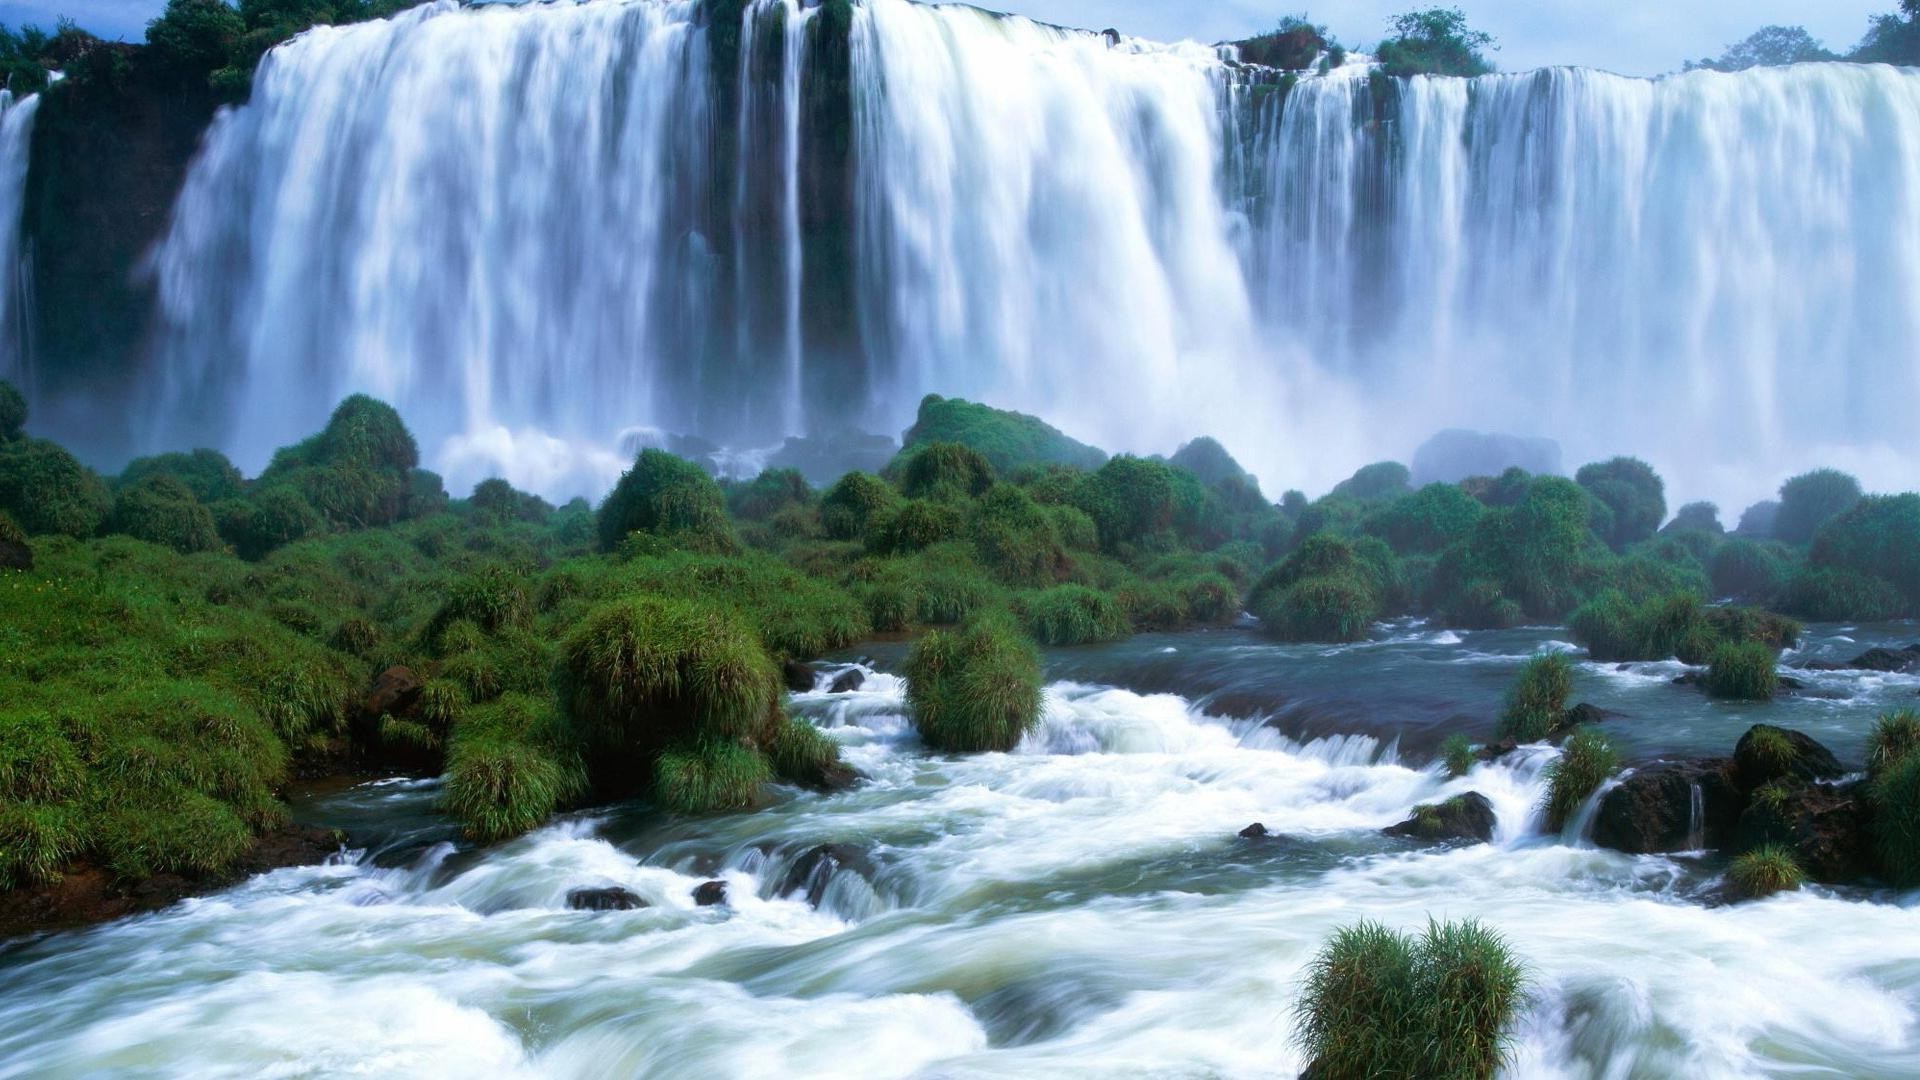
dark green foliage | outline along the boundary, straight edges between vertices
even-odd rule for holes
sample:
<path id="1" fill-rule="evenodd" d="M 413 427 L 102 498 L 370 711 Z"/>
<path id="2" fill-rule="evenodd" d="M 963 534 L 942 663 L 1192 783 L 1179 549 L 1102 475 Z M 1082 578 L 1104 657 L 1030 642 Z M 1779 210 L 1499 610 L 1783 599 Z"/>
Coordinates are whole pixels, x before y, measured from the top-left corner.
<path id="1" fill-rule="evenodd" d="M 1409 469 L 1400 463 L 1388 461 L 1371 464 L 1361 468 L 1351 477 L 1335 486 L 1328 497 L 1348 499 L 1358 502 L 1371 502 L 1395 499 L 1412 493 Z"/>
<path id="2" fill-rule="evenodd" d="M 1869 790 L 1872 809 L 1871 826 L 1875 854 L 1880 872 L 1891 882 L 1903 888 L 1920 885 L 1920 755 L 1910 754 L 1879 774 L 1873 781 Z"/>
<path id="3" fill-rule="evenodd" d="M 435 636 L 446 636 L 449 627 L 461 621 L 489 634 L 528 626 L 532 623 L 533 609 L 523 574 L 502 564 L 488 564 L 459 578 L 448 588 L 445 600 L 432 625 Z"/>
<path id="4" fill-rule="evenodd" d="M 1375 551 L 1375 559 L 1368 559 L 1356 545 L 1340 537 L 1322 533 L 1309 537 L 1295 552 L 1263 576 L 1250 592 L 1247 605 L 1268 632 L 1284 640 L 1339 642 L 1361 641 L 1381 613 L 1385 571 Z"/>
<path id="5" fill-rule="evenodd" d="M 837 743 L 822 730 L 802 720 L 790 718 L 779 730 L 767 748 L 766 756 L 775 776 L 782 780 L 808 787 L 826 787 L 833 775 L 844 768 Z"/>
<path id="6" fill-rule="evenodd" d="M 1464 13 L 1457 9 L 1433 8 L 1400 15 L 1391 21 L 1392 37 L 1382 41 L 1375 51 L 1385 75 L 1401 77 L 1423 74 L 1433 75 L 1476 76 L 1492 72 L 1494 68 L 1482 51 L 1497 47 L 1491 35 L 1470 28 Z"/>
<path id="7" fill-rule="evenodd" d="M 151 476 L 166 476 L 181 482 L 191 493 L 193 498 L 209 505 L 226 499 L 237 498 L 242 494 L 244 482 L 239 470 L 220 452 L 208 449 L 201 449 L 186 453 L 169 453 L 136 459 L 127 466 L 116 482 L 120 488 L 132 487 Z"/>
<path id="8" fill-rule="evenodd" d="M 257 482 L 263 487 L 283 483 L 297 489 L 320 514 L 336 526 L 359 528 L 390 524 L 405 518 L 419 455 L 414 439 L 392 407 L 364 395 L 354 395 L 340 402 L 323 431 L 299 444 L 279 451 Z"/>
<path id="9" fill-rule="evenodd" d="M 1838 59 L 1803 27 L 1772 25 L 1761 28 L 1742 41 L 1729 46 L 1719 58 L 1687 62 L 1685 70 L 1704 69 L 1725 72 L 1735 72 L 1761 66 L 1783 66 L 1797 63 L 1830 61 Z"/>
<path id="10" fill-rule="evenodd" d="M 877 476 L 863 472 L 849 472 L 833 484 L 821 498 L 821 520 L 829 536 L 844 540 L 863 537 L 875 516 L 898 502 L 899 498 L 891 486 Z"/>
<path id="11" fill-rule="evenodd" d="M 903 671 L 908 683 L 908 704 L 921 737 L 932 749 L 949 752 L 1011 751 L 1038 720 L 1041 702 L 1040 659 L 1033 643 L 1000 620 L 976 619 L 957 631 L 934 631 L 921 638 L 910 652 Z"/>
<path id="12" fill-rule="evenodd" d="M 890 468 L 899 474 L 902 491 L 911 499 L 920 498 L 946 500 L 984 495 L 995 483 L 995 470 L 984 455 L 963 444 L 947 442 L 926 442 L 906 449 Z"/>
<path id="13" fill-rule="evenodd" d="M 112 497 L 104 481 L 62 448 L 51 442 L 30 438 L 21 438 L 0 444 L 0 509 L 9 513 L 30 534 L 56 533 L 77 537 L 87 537 L 97 531 L 111 507 Z"/>
<path id="14" fill-rule="evenodd" d="M 550 701 L 521 694 L 508 694 L 492 704 L 475 709 L 454 731 L 448 753 L 445 801 L 447 811 L 461 822 L 468 835 L 485 843 L 506 839 L 542 824 L 557 809 L 586 791 L 586 777 L 571 735 Z"/>
<path id="15" fill-rule="evenodd" d="M 409 471 L 405 515 L 409 518 L 423 518 L 442 512 L 450 506 L 450 499 L 444 487 L 443 479 L 436 473 L 425 469 L 416 468 Z M 528 495 L 523 498 L 544 506 L 536 497 Z M 590 511 L 589 507 L 588 515 L 590 524 Z"/>
<path id="16" fill-rule="evenodd" d="M 12 383 L 0 379 L 0 442 L 9 442 L 22 438 L 24 425 L 29 414 L 28 406 L 23 395 Z"/>
<path id="17" fill-rule="evenodd" d="M 1026 465 L 1056 464 L 1096 470 L 1107 458 L 1101 450 L 1075 441 L 1035 417 L 957 399 L 929 395 L 920 402 L 916 423 L 902 435 L 903 455 L 925 444 L 944 442 L 963 445 L 979 453 L 999 473 L 1005 476 Z"/>
<path id="18" fill-rule="evenodd" d="M 1594 728 L 1580 727 L 1567 739 L 1560 756 L 1548 765 L 1545 778 L 1548 786 L 1544 807 L 1549 832 L 1562 832 L 1585 802 L 1619 767 L 1618 753 L 1609 739 Z"/>
<path id="19" fill-rule="evenodd" d="M 1128 546 L 1158 546 L 1170 541 L 1177 508 L 1175 472 L 1163 462 L 1123 455 L 1114 458 L 1082 480 L 1074 492 L 1073 503 L 1096 523 L 1102 549 L 1112 553 Z"/>
<path id="20" fill-rule="evenodd" d="M 491 478 L 477 484 L 468 500 L 468 506 L 488 523 L 502 525 L 517 521 L 536 522 L 543 520 L 552 512 L 552 507 L 536 496 L 516 490 L 505 479 Z M 419 498 L 429 504 L 435 500 L 429 491 Z M 422 471 L 416 470 L 415 476 L 420 476 Z M 410 494 L 410 504 L 415 498 Z"/>
<path id="21" fill-rule="evenodd" d="M 868 549 L 880 554 L 909 553 L 958 538 L 964 529 L 961 511 L 953 503 L 932 499 L 913 498 L 905 501 L 871 519 L 869 523 Z"/>
<path id="22" fill-rule="evenodd" d="M 1451 778 L 1458 778 L 1470 771 L 1476 759 L 1472 741 L 1463 734 L 1456 733 L 1448 736 L 1441 746 L 1441 759 L 1447 774 Z"/>
<path id="23" fill-rule="evenodd" d="M 1670 593 L 1636 604 L 1617 589 L 1607 589 L 1575 611 L 1567 622 L 1575 640 L 1588 648 L 1591 658 L 1605 662 L 1677 659 L 1690 664 L 1708 663 L 1721 644 L 1755 643 L 1775 655 L 1797 643 L 1800 628 L 1793 620 L 1752 608 L 1704 607 L 1696 594 L 1688 592 Z"/>
<path id="24" fill-rule="evenodd" d="M 205 79 L 216 70 L 227 66 L 229 54 L 236 52 L 246 28 L 240 12 L 220 0 L 169 0 L 163 14 L 148 24 L 146 38 L 152 59 L 164 68 L 187 78 Z"/>
<path id="25" fill-rule="evenodd" d="M 1906 606 L 1896 586 L 1877 576 L 1847 568 L 1822 567 L 1802 569 L 1789 578 L 1776 603 L 1780 610 L 1808 621 L 1878 621 L 1897 617 Z"/>
<path id="26" fill-rule="evenodd" d="M 1202 436 L 1183 444 L 1169 460 L 1170 465 L 1190 471 L 1206 486 L 1215 488 L 1237 486 L 1250 488 L 1257 497 L 1258 483 L 1216 439 Z"/>
<path id="27" fill-rule="evenodd" d="M 1713 590 L 1718 595 L 1739 599 L 1764 600 L 1772 596 L 1783 586 L 1791 573 L 1791 563 L 1785 552 L 1769 543 L 1737 537 L 1726 540 L 1714 549 L 1709 561 L 1709 569 Z"/>
<path id="28" fill-rule="evenodd" d="M 773 780 L 773 771 L 766 757 L 754 749 L 730 741 L 712 741 L 671 749 L 660 755 L 654 767 L 654 801 L 669 812 L 692 815 L 743 809 L 754 804 L 763 785 Z"/>
<path id="29" fill-rule="evenodd" d="M 598 511 L 597 531 L 602 550 L 613 551 L 634 531 L 684 536 L 725 542 L 731 540 L 731 527 L 726 517 L 724 496 L 716 481 L 694 463 L 659 450 L 647 449 L 638 456 L 632 468 L 625 472 Z"/>
<path id="30" fill-rule="evenodd" d="M 143 480 L 121 490 L 115 499 L 112 511 L 104 526 L 105 531 L 126 535 L 170 548 L 183 554 L 219 550 L 224 545 L 212 515 L 183 482 L 166 473 L 153 473 Z"/>
<path id="31" fill-rule="evenodd" d="M 1276 31 L 1234 43 L 1243 62 L 1290 71 L 1303 71 L 1313 66 L 1323 53 L 1337 47 L 1324 26 L 1313 24 L 1302 16 L 1282 17 Z"/>
<path id="32" fill-rule="evenodd" d="M 1071 507 L 1041 507 L 1022 488 L 1003 484 L 990 491 L 975 508 L 970 529 L 982 564 L 1010 584 L 1036 586 L 1059 580 L 1073 565 L 1061 533 L 1072 532 L 1074 541 L 1083 543 L 1089 539 L 1081 523 L 1068 523 L 1063 531 L 1061 512 L 1078 515 Z"/>
<path id="33" fill-rule="evenodd" d="M 1781 845 L 1768 844 L 1742 854 L 1735 859 L 1728 870 L 1728 880 L 1735 894 L 1745 899 L 1760 899 L 1780 892 L 1798 890 L 1806 877 L 1791 849 Z"/>
<path id="34" fill-rule="evenodd" d="M 1618 457 L 1608 461 L 1584 466 L 1576 473 L 1576 482 L 1611 512 L 1610 525 L 1601 535 L 1616 550 L 1623 550 L 1630 545 L 1651 538 L 1667 515 L 1663 482 L 1645 462 L 1635 458 Z"/>
<path id="35" fill-rule="evenodd" d="M 327 522 L 297 489 L 287 485 L 277 484 L 257 488 L 242 498 L 224 501 L 213 508 L 220 534 L 245 559 L 256 560 L 289 543 L 325 532 Z"/>
<path id="36" fill-rule="evenodd" d="M 1565 653 L 1541 653 L 1527 661 L 1508 690 L 1498 729 L 1500 738 L 1522 743 L 1539 742 L 1552 736 L 1565 722 L 1572 688 L 1573 662 Z"/>
<path id="37" fill-rule="evenodd" d="M 1857 480 L 1848 474 L 1832 469 L 1820 469 L 1788 479 L 1780 489 L 1779 509 L 1773 521 L 1772 537 L 1787 543 L 1798 545 L 1809 543 L 1823 524 L 1850 509 L 1863 498 L 1863 493 Z"/>
<path id="38" fill-rule="evenodd" d="M 1718 536 L 1725 532 L 1718 516 L 1717 504 L 1702 501 L 1683 505 L 1673 519 L 1660 530 L 1664 533 L 1695 531 Z"/>
<path id="39" fill-rule="evenodd" d="M 1882 775 L 1907 758 L 1920 746 L 1920 713 L 1910 707 L 1890 711 L 1881 715 L 1868 739 L 1866 761 L 1869 773 L 1875 776 Z"/>
<path id="40" fill-rule="evenodd" d="M 1044 645 L 1065 646 L 1121 640 L 1131 635 L 1132 629 L 1129 619 L 1118 603 L 1106 593 L 1082 585 L 1062 585 L 1030 596 L 1025 601 L 1028 623 L 1034 638 Z"/>
<path id="41" fill-rule="evenodd" d="M 1468 539 L 1486 507 L 1456 485 L 1434 483 L 1414 493 L 1394 500 L 1366 515 L 1361 524 L 1362 531 L 1385 540 L 1394 550 L 1403 554 L 1420 553 L 1438 553 L 1450 545 Z"/>
<path id="42" fill-rule="evenodd" d="M 1811 566 L 1874 576 L 1885 580 L 1900 593 L 1899 615 L 1920 614 L 1920 494 L 1909 494 L 1865 497 L 1821 526 L 1815 537 L 1809 556 Z"/>
<path id="43" fill-rule="evenodd" d="M 734 517 L 748 521 L 766 521 L 781 511 L 794 507 L 806 507 L 812 505 L 813 493 L 803 474 L 791 469 L 767 469 L 749 483 L 730 485 L 726 491 L 727 508 Z"/>
<path id="44" fill-rule="evenodd" d="M 1754 701 L 1771 699 L 1777 685 L 1776 651 L 1760 643 L 1728 643 L 1720 646 L 1713 654 L 1705 684 L 1708 694 L 1717 698 Z"/>
<path id="45" fill-rule="evenodd" d="M 1299 1042 L 1311 1060 L 1311 1074 L 1330 1080 L 1364 1080 L 1379 1077 L 1491 1078 L 1508 1056 L 1508 1029 L 1525 995 L 1525 972 L 1502 938 L 1475 920 L 1456 923 L 1430 922 L 1424 934 L 1416 939 L 1367 921 L 1338 931 L 1310 964 L 1304 995 L 1295 1008 Z"/>
<path id="46" fill-rule="evenodd" d="M 1555 476 L 1530 479 L 1524 494 L 1512 506 L 1493 509 L 1481 516 L 1468 540 L 1445 550 L 1434 568 L 1431 603 L 1450 623 L 1470 627 L 1515 626 L 1521 618 L 1560 619 L 1578 602 L 1580 581 L 1591 575 L 1605 553 L 1587 525 L 1593 500 L 1575 483 Z"/>

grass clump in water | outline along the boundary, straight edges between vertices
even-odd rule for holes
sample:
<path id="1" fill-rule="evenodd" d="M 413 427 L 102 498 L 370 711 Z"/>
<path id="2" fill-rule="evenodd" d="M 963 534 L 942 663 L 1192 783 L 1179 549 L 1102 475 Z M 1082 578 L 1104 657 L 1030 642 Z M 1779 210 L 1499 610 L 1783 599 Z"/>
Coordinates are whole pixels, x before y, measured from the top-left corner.
<path id="1" fill-rule="evenodd" d="M 1781 892 L 1797 890 L 1804 883 L 1805 874 L 1790 849 L 1783 846 L 1769 844 L 1737 856 L 1728 871 L 1729 884 L 1738 895 L 1747 899 L 1758 899 Z"/>
<path id="2" fill-rule="evenodd" d="M 654 769 L 653 797 L 664 809 L 681 814 L 706 814 L 747 808 L 757 801 L 762 786 L 772 780 L 775 773 L 764 754 L 736 742 L 716 740 L 670 749 L 659 756 Z"/>
<path id="3" fill-rule="evenodd" d="M 1775 650 L 1759 643 L 1724 644 L 1715 652 L 1706 677 L 1706 689 L 1711 696 L 1724 699 L 1754 701 L 1770 700 L 1774 695 L 1778 681 Z"/>
<path id="4" fill-rule="evenodd" d="M 1912 709 L 1896 709 L 1881 715 L 1868 739 L 1866 761 L 1870 775 L 1879 776 L 1910 757 L 1916 748 L 1920 748 L 1920 713 Z"/>
<path id="5" fill-rule="evenodd" d="M 1555 832 L 1563 830 L 1585 802 L 1619 767 L 1618 754 L 1611 741 L 1603 734 L 1591 728 L 1581 727 L 1565 743 L 1560 757 L 1548 765 L 1546 772 L 1548 787 L 1544 806 L 1548 831 Z"/>
<path id="6" fill-rule="evenodd" d="M 1039 657 L 1034 644 L 1000 618 L 977 619 L 956 631 L 933 631 L 917 642 L 907 659 L 904 673 L 908 682 L 907 702 L 923 741 L 936 750 L 952 752 L 1011 751 L 1038 720 L 1042 696 Z"/>
<path id="7" fill-rule="evenodd" d="M 503 840 L 539 826 L 559 807 L 585 793 L 588 782 L 570 733 L 550 702 L 524 694 L 508 694 L 491 704 L 476 708 L 456 727 L 449 747 L 444 802 L 447 811 L 461 822 L 468 835 L 485 843 Z"/>
<path id="8" fill-rule="evenodd" d="M 1441 758 L 1447 774 L 1451 778 L 1456 778 L 1466 775 L 1471 769 L 1476 760 L 1474 743 L 1465 734 L 1456 733 L 1448 736 L 1441 746 Z"/>
<path id="9" fill-rule="evenodd" d="M 1044 645 L 1065 646 L 1122 640 L 1131 634 L 1132 626 L 1125 612 L 1114 598 L 1104 592 L 1081 585 L 1062 585 L 1030 596 L 1026 601 L 1028 624 L 1035 638 Z"/>
<path id="10" fill-rule="evenodd" d="M 1499 725 L 1499 737 L 1521 743 L 1540 742 L 1550 737 L 1565 723 L 1572 687 L 1573 661 L 1564 652 L 1539 653 L 1525 663 L 1508 691 Z"/>

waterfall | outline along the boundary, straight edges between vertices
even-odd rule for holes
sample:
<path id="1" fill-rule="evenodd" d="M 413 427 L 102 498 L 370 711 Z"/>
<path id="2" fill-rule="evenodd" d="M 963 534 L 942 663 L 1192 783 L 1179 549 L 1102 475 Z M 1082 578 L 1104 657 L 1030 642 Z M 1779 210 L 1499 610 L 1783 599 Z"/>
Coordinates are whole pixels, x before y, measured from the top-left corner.
<path id="1" fill-rule="evenodd" d="M 37 94 L 16 100 L 10 91 L 0 90 L 0 377 L 24 382 L 27 326 L 16 314 L 25 309 L 27 279 L 19 244 L 19 235 L 33 121 L 40 100 Z"/>
<path id="2" fill-rule="evenodd" d="M 1240 66 L 1216 48 L 1109 39 L 966 8 L 883 0 L 813 7 L 801 0 L 600 0 L 470 8 L 439 0 L 385 21 L 315 30 L 268 54 L 248 105 L 222 114 L 206 138 L 151 267 L 160 299 L 154 446 L 213 439 L 250 470 L 356 389 L 393 400 L 456 490 L 494 472 L 551 495 L 603 488 L 620 466 L 620 434 L 645 429 L 694 434 L 742 451 L 798 434 L 900 430 L 929 391 L 1024 409 L 1112 450 L 1162 452 L 1201 432 L 1217 435 L 1268 484 L 1321 490 L 1366 460 L 1405 456 L 1435 429 L 1461 427 L 1558 438 L 1572 461 L 1639 452 L 1669 477 L 1673 497 L 1758 498 L 1790 471 L 1831 462 L 1883 486 L 1903 484 L 1920 439 L 1908 416 L 1920 383 L 1920 72 L 1836 63 L 1642 80 L 1568 68 L 1473 79 L 1374 80 L 1360 67 L 1294 80 Z"/>

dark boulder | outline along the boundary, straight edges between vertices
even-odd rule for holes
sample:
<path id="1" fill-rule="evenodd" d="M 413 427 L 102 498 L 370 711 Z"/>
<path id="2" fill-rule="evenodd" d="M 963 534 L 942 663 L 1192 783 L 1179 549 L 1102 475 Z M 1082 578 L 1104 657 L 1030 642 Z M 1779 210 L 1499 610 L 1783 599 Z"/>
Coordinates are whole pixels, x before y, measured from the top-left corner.
<path id="1" fill-rule="evenodd" d="M 1738 851 L 1748 851 L 1772 843 L 1790 849 L 1801 867 L 1812 880 L 1833 884 L 1855 882 L 1871 873 L 1870 806 L 1864 780 L 1844 785 L 1776 781 L 1781 791 L 1772 788 L 1756 793 L 1738 820 L 1734 842 Z"/>
<path id="2" fill-rule="evenodd" d="M 5 535 L 4 529 L 0 529 L 0 570 L 9 570 L 32 571 L 34 564 L 32 550 L 24 538 L 16 539 Z"/>
<path id="3" fill-rule="evenodd" d="M 864 672 L 857 668 L 852 668 L 842 673 L 834 679 L 830 686 L 829 692 L 835 694 L 848 693 L 859 690 L 864 684 L 866 678 Z"/>
<path id="4" fill-rule="evenodd" d="M 1726 847 L 1746 799 L 1734 781 L 1734 765 L 1730 759 L 1718 758 L 1657 763 L 1632 770 L 1601 798 L 1594 825 L 1593 840 L 1597 845 L 1632 854 L 1644 854 Z M 1699 792 L 1697 815 L 1695 790 Z"/>
<path id="5" fill-rule="evenodd" d="M 1802 781 L 1831 780 L 1844 775 L 1845 771 L 1835 756 L 1823 745 L 1803 733 L 1760 723 L 1749 728 L 1736 745 L 1734 756 L 1738 782 L 1742 791 L 1749 793 L 1774 780 L 1784 778 Z"/>
<path id="6" fill-rule="evenodd" d="M 720 880 L 710 880 L 696 887 L 693 892 L 693 898 L 697 906 L 706 907 L 723 905 L 727 903 L 727 887 L 725 882 Z"/>
<path id="7" fill-rule="evenodd" d="M 1584 725 L 1596 724 L 1622 715 L 1616 712 L 1583 702 L 1575 705 L 1568 710 L 1562 726 L 1568 730 Z"/>
<path id="8" fill-rule="evenodd" d="M 816 672 L 812 665 L 790 660 L 783 664 L 782 671 L 786 687 L 791 691 L 798 693 L 811 692 L 815 686 Z"/>
<path id="9" fill-rule="evenodd" d="M 383 715 L 400 719 L 411 718 L 416 708 L 425 684 L 409 667 L 396 665 L 387 669 L 374 679 L 361 706 L 361 713 L 376 720 Z"/>
<path id="10" fill-rule="evenodd" d="M 1479 760 L 1489 762 L 1495 761 L 1517 750 L 1520 746 L 1517 742 L 1511 739 L 1498 741 L 1481 746 L 1475 751 L 1475 755 Z"/>
<path id="11" fill-rule="evenodd" d="M 1920 644 L 1914 644 L 1901 649 L 1892 649 L 1877 647 L 1869 649 L 1846 663 L 1844 667 L 1849 669 L 1902 674 L 1920 674 Z"/>
<path id="12" fill-rule="evenodd" d="M 1244 839 L 1263 839 L 1272 835 L 1263 823 L 1256 822 L 1240 830 L 1237 835 Z"/>
<path id="13" fill-rule="evenodd" d="M 1110 48 L 1120 46 L 1122 39 L 1120 32 L 1112 27 L 1102 31 L 1102 35 Z"/>
<path id="14" fill-rule="evenodd" d="M 1489 842 L 1492 838 L 1497 819 L 1491 802 L 1478 792 L 1466 792 L 1439 803 L 1416 806 L 1408 819 L 1383 830 L 1386 835 L 1432 842 L 1443 841 Z"/>
<path id="15" fill-rule="evenodd" d="M 646 901 L 631 891 L 620 887 L 574 889 L 568 892 L 566 899 L 568 908 L 575 910 L 605 911 L 632 910 L 649 906 Z"/>
<path id="16" fill-rule="evenodd" d="M 847 844 L 822 844 L 808 850 L 791 866 L 778 892 L 782 896 L 802 895 L 809 905 L 819 907 L 834 877 L 843 871 L 851 872 L 871 880 L 873 867 L 865 852 Z"/>

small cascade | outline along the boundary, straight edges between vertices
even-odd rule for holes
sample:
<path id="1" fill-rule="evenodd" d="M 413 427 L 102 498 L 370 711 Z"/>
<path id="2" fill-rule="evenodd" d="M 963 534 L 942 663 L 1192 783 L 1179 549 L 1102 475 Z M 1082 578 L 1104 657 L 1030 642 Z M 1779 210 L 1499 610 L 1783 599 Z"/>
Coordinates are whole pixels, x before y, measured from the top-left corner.
<path id="1" fill-rule="evenodd" d="M 1600 806 L 1607 794 L 1619 785 L 1623 777 L 1615 776 L 1604 781 L 1584 802 L 1568 822 L 1562 834 L 1563 841 L 1572 846 L 1591 847 L 1593 830 Z"/>
<path id="2" fill-rule="evenodd" d="M 1690 786 L 1690 815 L 1687 839 L 1687 851 L 1698 852 L 1706 850 L 1704 803 L 1702 786 L 1696 782 Z"/>

